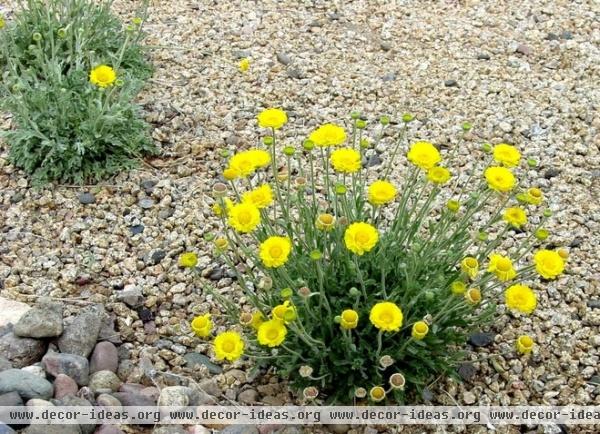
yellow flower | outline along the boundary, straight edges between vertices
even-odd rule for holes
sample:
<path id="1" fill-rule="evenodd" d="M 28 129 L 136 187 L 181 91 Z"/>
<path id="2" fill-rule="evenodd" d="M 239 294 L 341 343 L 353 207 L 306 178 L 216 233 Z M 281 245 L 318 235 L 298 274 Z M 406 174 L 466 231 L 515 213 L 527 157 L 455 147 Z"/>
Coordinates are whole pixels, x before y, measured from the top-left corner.
<path id="1" fill-rule="evenodd" d="M 493 156 L 495 161 L 502 164 L 506 167 L 513 167 L 518 165 L 521 157 L 520 153 L 516 147 L 506 144 L 499 144 L 494 147 L 493 152 Z"/>
<path id="2" fill-rule="evenodd" d="M 432 168 L 441 161 L 441 155 L 437 148 L 431 143 L 423 141 L 419 141 L 412 145 L 407 155 L 410 162 L 422 169 L 428 170 Z"/>
<path id="3" fill-rule="evenodd" d="M 329 214 L 320 214 L 317 218 L 316 222 L 315 223 L 316 228 L 323 231 L 329 231 L 333 229 L 335 224 L 335 218 L 333 215 Z"/>
<path id="4" fill-rule="evenodd" d="M 276 108 L 269 108 L 262 111 L 257 117 L 259 126 L 263 128 L 271 128 L 278 129 L 288 122 L 287 113 L 280 109 Z"/>
<path id="5" fill-rule="evenodd" d="M 274 320 L 280 321 L 284 323 L 288 323 L 294 321 L 297 316 L 295 305 L 294 307 L 288 299 L 282 304 L 278 305 L 273 308 L 271 312 Z"/>
<path id="6" fill-rule="evenodd" d="M 359 152 L 353 149 L 349 148 L 341 148 L 343 149 L 338 149 L 332 152 L 330 159 L 331 159 L 331 163 L 335 171 L 343 173 L 353 173 L 358 171 L 361 167 L 361 158 Z"/>
<path id="7" fill-rule="evenodd" d="M 379 235 L 375 227 L 367 223 L 362 222 L 358 222 L 350 225 L 345 232 L 344 239 L 346 247 L 352 252 L 361 256 L 365 253 L 371 251 L 377 243 L 379 238 Z"/>
<path id="8" fill-rule="evenodd" d="M 468 275 L 470 279 L 474 279 L 476 276 L 478 272 L 479 268 L 479 264 L 476 258 L 472 257 L 465 257 L 461 262 L 461 271 Z"/>
<path id="9" fill-rule="evenodd" d="M 237 173 L 237 177 L 246 177 L 254 173 L 257 167 L 255 161 L 249 151 L 243 151 L 233 155 L 230 159 L 228 168 Z"/>
<path id="10" fill-rule="evenodd" d="M 189 268 L 195 267 L 198 261 L 197 259 L 197 255 L 195 253 L 191 252 L 185 252 L 179 256 L 178 263 L 180 267 Z"/>
<path id="11" fill-rule="evenodd" d="M 240 177 L 240 173 L 237 169 L 231 167 L 227 168 L 223 171 L 223 176 L 226 180 L 230 181 L 234 180 L 239 177 Z"/>
<path id="12" fill-rule="evenodd" d="M 242 195 L 243 202 L 252 204 L 260 209 L 268 207 L 273 201 L 273 193 L 271 188 L 268 184 L 264 184 L 255 189 L 245 193 Z"/>
<path id="13" fill-rule="evenodd" d="M 342 312 L 341 316 L 341 320 L 340 324 L 342 328 L 347 329 L 347 330 L 356 328 L 358 323 L 359 318 L 358 314 L 355 310 L 351 309 L 347 309 Z"/>
<path id="14" fill-rule="evenodd" d="M 512 207 L 506 209 L 503 217 L 505 221 L 511 225 L 516 228 L 520 228 L 522 226 L 527 223 L 527 217 L 526 212 L 522 209 L 518 207 Z"/>
<path id="15" fill-rule="evenodd" d="M 228 221 L 229 225 L 239 232 L 244 233 L 248 233 L 254 230 L 260 224 L 260 213 L 257 207 L 248 203 L 243 203 L 232 206 L 228 211 Z"/>
<path id="16" fill-rule="evenodd" d="M 222 207 L 219 203 L 215 203 L 212 207 L 213 212 L 218 216 L 226 215 L 231 209 L 234 206 L 232 201 L 228 198 L 225 198 L 224 201 L 226 209 L 224 211 Z"/>
<path id="17" fill-rule="evenodd" d="M 377 402 L 381 401 L 385 399 L 386 393 L 384 388 L 380 386 L 376 386 L 372 388 L 371 388 L 369 392 L 370 397 L 373 401 Z"/>
<path id="18" fill-rule="evenodd" d="M 451 174 L 449 170 L 441 166 L 435 166 L 428 170 L 427 175 L 427 179 L 432 182 L 436 184 L 443 184 L 447 182 L 451 178 Z"/>
<path id="19" fill-rule="evenodd" d="M 210 333 L 212 329 L 212 322 L 210 318 L 211 316 L 210 314 L 206 314 L 201 316 L 197 316 L 193 319 L 191 323 L 191 327 L 193 331 L 197 336 L 202 337 L 207 337 Z"/>
<path id="20" fill-rule="evenodd" d="M 534 346 L 534 342 L 532 338 L 530 336 L 524 335 L 520 335 L 516 341 L 516 345 L 517 351 L 523 354 L 527 354 L 532 352 Z"/>
<path id="21" fill-rule="evenodd" d="M 311 141 L 316 145 L 322 147 L 337 146 L 342 144 L 346 139 L 346 134 L 343 128 L 337 125 L 333 124 L 324 124 L 318 128 L 310 134 L 309 139 Z"/>
<path id="22" fill-rule="evenodd" d="M 391 302 L 380 302 L 372 307 L 369 318 L 373 325 L 377 328 L 384 331 L 398 331 L 402 325 L 403 319 L 403 315 L 401 309 L 395 304 Z"/>
<path id="23" fill-rule="evenodd" d="M 238 65 L 240 71 L 243 72 L 247 72 L 250 67 L 250 61 L 248 58 L 244 58 L 242 59 L 241 59 Z"/>
<path id="24" fill-rule="evenodd" d="M 449 211 L 456 213 L 460 208 L 460 202 L 456 200 L 452 200 L 451 198 L 446 204 L 446 206 Z"/>
<path id="25" fill-rule="evenodd" d="M 111 85 L 116 81 L 117 77 L 115 70 L 111 67 L 106 65 L 99 65 L 91 70 L 89 77 L 90 82 L 98 87 L 105 88 Z"/>
<path id="26" fill-rule="evenodd" d="M 285 325 L 281 321 L 275 320 L 271 320 L 264 322 L 258 327 L 257 338 L 259 343 L 266 346 L 271 347 L 275 347 L 281 345 L 285 339 L 287 332 Z"/>
<path id="27" fill-rule="evenodd" d="M 219 237 L 221 238 L 217 238 L 214 242 L 215 248 L 219 251 L 224 251 L 228 248 L 229 244 L 228 240 L 225 238 Z"/>
<path id="28" fill-rule="evenodd" d="M 480 303 L 481 299 L 482 299 L 481 292 L 478 288 L 471 288 L 466 291 L 465 296 L 466 301 L 471 304 L 476 305 L 476 304 Z"/>
<path id="29" fill-rule="evenodd" d="M 505 302 L 508 308 L 527 314 L 530 314 L 536 308 L 537 302 L 537 298 L 534 292 L 527 286 L 520 284 L 515 284 L 506 289 L 505 294 Z"/>
<path id="30" fill-rule="evenodd" d="M 425 338 L 429 331 L 429 327 L 427 323 L 423 321 L 419 321 L 414 323 L 412 329 L 411 334 L 413 338 L 417 340 L 421 340 Z"/>
<path id="31" fill-rule="evenodd" d="M 271 155 L 267 151 L 260 149 L 251 149 L 246 151 L 256 168 L 262 168 L 266 167 L 270 164 L 271 160 Z"/>
<path id="32" fill-rule="evenodd" d="M 265 266 L 271 268 L 276 268 L 285 264 L 288 260 L 292 247 L 290 239 L 286 237 L 275 236 L 271 236 L 261 243 L 259 254 L 262 261 Z"/>
<path id="33" fill-rule="evenodd" d="M 3 16 L 0 16 L 0 30 L 4 28 L 5 26 L 5 20 Z"/>
<path id="34" fill-rule="evenodd" d="M 511 280 L 515 278 L 517 274 L 514 268 L 511 260 L 507 257 L 497 254 L 490 254 L 490 262 L 488 268 L 488 272 L 494 273 L 500 281 L 506 281 Z"/>
<path id="35" fill-rule="evenodd" d="M 383 205 L 393 201 L 397 194 L 397 190 L 394 185 L 387 181 L 382 180 L 378 180 L 371 184 L 368 189 L 368 201 L 373 205 Z"/>
<path id="36" fill-rule="evenodd" d="M 550 250 L 540 250 L 534 254 L 534 262 L 536 267 L 536 271 L 545 279 L 554 279 L 564 272 L 564 260 L 558 253 Z"/>
<path id="37" fill-rule="evenodd" d="M 239 333 L 232 331 L 228 331 L 217 335 L 213 342 L 215 351 L 215 356 L 217 360 L 223 360 L 234 361 L 240 358 L 243 353 L 244 347 L 244 342 Z"/>
<path id="38" fill-rule="evenodd" d="M 457 295 L 464 294 L 467 288 L 465 283 L 461 281 L 453 281 L 451 285 L 451 289 L 452 293 Z"/>
<path id="39" fill-rule="evenodd" d="M 516 183 L 515 177 L 511 171 L 503 167 L 490 167 L 485 170 L 484 174 L 486 179 L 488 183 L 489 188 L 499 192 L 507 192 L 513 189 Z"/>
<path id="40" fill-rule="evenodd" d="M 252 314 L 252 319 L 250 324 L 253 329 L 257 331 L 262 323 L 263 323 L 265 319 L 264 315 L 261 312 L 257 311 Z"/>
<path id="41" fill-rule="evenodd" d="M 543 199 L 543 194 L 541 190 L 537 188 L 529 188 L 525 194 L 524 198 L 526 202 L 533 205 L 540 205 Z"/>

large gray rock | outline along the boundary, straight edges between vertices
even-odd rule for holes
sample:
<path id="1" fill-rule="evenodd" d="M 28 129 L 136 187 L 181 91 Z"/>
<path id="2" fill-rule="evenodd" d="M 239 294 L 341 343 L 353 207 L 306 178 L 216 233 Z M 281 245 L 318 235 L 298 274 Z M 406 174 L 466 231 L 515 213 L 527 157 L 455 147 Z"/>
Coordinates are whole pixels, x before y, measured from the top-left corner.
<path id="1" fill-rule="evenodd" d="M 37 306 L 27 311 L 14 326 L 14 334 L 21 337 L 42 338 L 60 336 L 63 330 L 62 304 L 51 302 L 47 299 L 39 302 Z"/>
<path id="2" fill-rule="evenodd" d="M 99 342 L 94 349 L 90 359 L 90 373 L 94 373 L 100 371 L 108 370 L 116 373 L 118 366 L 119 359 L 118 358 L 118 351 L 115 345 L 110 342 Z"/>
<path id="3" fill-rule="evenodd" d="M 67 396 L 58 402 L 62 406 L 86 407 L 82 410 L 85 412 L 88 412 L 92 410 L 92 406 L 91 402 L 85 399 L 79 397 L 71 396 Z M 79 425 L 80 430 L 82 434 L 92 434 L 95 430 L 96 424 L 87 424 L 85 425 Z"/>
<path id="4" fill-rule="evenodd" d="M 46 345 L 43 341 L 35 339 L 18 337 L 14 333 L 10 332 L 0 337 L 0 355 L 13 364 L 13 367 L 20 368 L 31 365 L 39 361 L 45 352 L 46 350 Z"/>
<path id="5" fill-rule="evenodd" d="M 9 324 L 13 324 L 17 323 L 22 316 L 32 307 L 24 303 L 15 301 L 0 297 L 0 312 L 2 312 L 2 315 L 0 315 L 0 327 L 6 326 Z"/>
<path id="6" fill-rule="evenodd" d="M 0 407 L 7 406 L 20 406 L 24 405 L 23 401 L 21 397 L 18 392 L 14 391 L 15 392 L 11 392 L 0 395 Z"/>
<path id="7" fill-rule="evenodd" d="M 53 387 L 50 382 L 36 375 L 17 369 L 10 369 L 0 373 L 0 394 L 12 392 L 16 391 L 24 399 L 38 398 L 43 399 L 50 399 L 53 394 Z"/>
<path id="8" fill-rule="evenodd" d="M 101 306 L 92 306 L 82 311 L 65 329 L 58 341 L 58 345 L 61 352 L 78 355 L 87 358 L 90 354 L 95 346 L 102 324 L 103 316 L 106 314 Z"/>
<path id="9" fill-rule="evenodd" d="M 48 373 L 55 377 L 56 377 L 60 374 L 64 374 L 70 377 L 80 386 L 89 384 L 89 363 L 87 359 L 79 355 L 59 353 L 47 353 L 42 360 L 42 366 Z"/>
<path id="10" fill-rule="evenodd" d="M 122 383 L 118 376 L 112 371 L 105 370 L 93 373 L 90 378 L 89 385 L 90 389 L 94 391 L 105 390 L 109 390 L 115 392 L 118 390 Z"/>

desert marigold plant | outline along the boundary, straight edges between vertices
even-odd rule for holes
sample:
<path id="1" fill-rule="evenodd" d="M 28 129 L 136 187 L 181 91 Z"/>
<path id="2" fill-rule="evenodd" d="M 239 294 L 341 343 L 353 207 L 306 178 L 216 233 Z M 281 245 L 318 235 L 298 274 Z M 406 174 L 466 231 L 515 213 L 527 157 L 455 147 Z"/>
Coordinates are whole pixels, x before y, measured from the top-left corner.
<path id="1" fill-rule="evenodd" d="M 229 330 L 212 337 L 213 317 L 205 313 L 191 320 L 191 328 L 200 339 L 213 339 L 213 353 L 218 360 L 231 362 L 245 356 L 256 360 L 256 365 L 274 367 L 304 398 L 331 403 L 350 403 L 358 399 L 376 403 L 413 402 L 437 375 L 456 375 L 456 365 L 465 359 L 464 349 L 469 334 L 491 322 L 500 303 L 514 316 L 530 315 L 537 307 L 540 280 L 555 279 L 564 271 L 567 253 L 543 248 L 549 233 L 542 227 L 552 213 L 540 207 L 546 199 L 539 188 L 518 183 L 528 165 L 521 165 L 521 153 L 513 144 L 485 145 L 473 159 L 474 163 L 465 180 L 457 175 L 463 164 L 455 160 L 455 150 L 441 151 L 429 141 L 411 141 L 407 134 L 412 115 L 403 115 L 386 165 L 375 169 L 365 167 L 367 149 L 381 139 L 384 129 L 396 128 L 387 116 L 381 117 L 373 138 L 367 137 L 367 122 L 354 112 L 349 130 L 336 123 L 326 123 L 310 132 L 296 145 L 280 145 L 280 131 L 289 120 L 284 110 L 273 108 L 262 111 L 256 120 L 265 133 L 261 144 L 228 157 L 222 176 L 228 184 L 216 184 L 213 209 L 222 222 L 214 253 L 234 272 L 245 298 L 233 301 L 210 289 L 229 317 Z M 523 356 L 535 350 L 533 338 L 522 334 L 512 348 Z M 405 174 L 393 173 L 400 158 L 409 166 Z M 515 238 L 508 249 L 502 241 Z M 238 263 L 249 265 L 241 274 Z"/>

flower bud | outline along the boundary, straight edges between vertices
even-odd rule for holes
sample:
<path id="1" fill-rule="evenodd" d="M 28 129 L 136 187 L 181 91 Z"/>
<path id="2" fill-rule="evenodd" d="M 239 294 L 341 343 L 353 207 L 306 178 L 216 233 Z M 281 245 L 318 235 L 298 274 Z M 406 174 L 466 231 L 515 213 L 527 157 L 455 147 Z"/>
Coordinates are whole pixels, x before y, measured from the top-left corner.
<path id="1" fill-rule="evenodd" d="M 347 189 L 345 185 L 341 184 L 336 184 L 335 187 L 335 193 L 338 195 L 345 195 L 347 191 Z"/>
<path id="2" fill-rule="evenodd" d="M 413 115 L 409 113 L 406 113 L 402 115 L 402 121 L 406 123 L 408 123 L 414 120 L 414 116 Z"/>
<path id="3" fill-rule="evenodd" d="M 356 125 L 357 129 L 364 129 L 366 126 L 366 121 L 360 119 L 356 121 Z"/>
<path id="4" fill-rule="evenodd" d="M 58 38 L 63 39 L 67 36 L 67 30 L 65 28 L 61 28 L 57 30 L 57 34 Z"/>
<path id="5" fill-rule="evenodd" d="M 538 240 L 543 241 L 547 239 L 549 235 L 549 231 L 547 229 L 543 228 L 540 228 L 536 230 L 534 234 L 535 236 Z"/>
<path id="6" fill-rule="evenodd" d="M 447 209 L 452 212 L 456 213 L 460 208 L 460 203 L 456 200 L 449 200 L 446 205 Z"/>
<path id="7" fill-rule="evenodd" d="M 366 389 L 361 387 L 355 389 L 355 394 L 354 392 L 355 397 L 361 399 L 366 397 L 367 393 Z"/>
<path id="8" fill-rule="evenodd" d="M 306 387 L 303 391 L 303 395 L 305 399 L 310 400 L 316 399 L 319 393 L 317 388 L 313 386 L 308 386 L 310 387 Z"/>
<path id="9" fill-rule="evenodd" d="M 249 326 L 251 325 L 253 320 L 253 316 L 251 313 L 247 312 L 242 312 L 240 315 L 239 320 L 240 324 L 241 324 L 244 326 Z"/>
<path id="10" fill-rule="evenodd" d="M 569 256 L 569 252 L 564 248 L 561 248 L 557 250 L 558 255 L 563 259 L 567 260 Z"/>
<path id="11" fill-rule="evenodd" d="M 221 183 L 216 183 L 213 187 L 213 194 L 217 197 L 223 197 L 227 192 L 227 187 L 225 184 Z"/>
<path id="12" fill-rule="evenodd" d="M 468 303 L 475 305 L 479 303 L 480 303 L 482 296 L 481 298 L 481 293 L 479 289 L 477 288 L 470 288 L 465 294 L 465 298 Z"/>
<path id="13" fill-rule="evenodd" d="M 391 366 L 395 363 L 395 361 L 391 356 L 387 355 L 383 355 L 379 360 L 379 363 L 381 367 L 385 369 Z"/>
<path id="14" fill-rule="evenodd" d="M 39 32 L 35 32 L 34 34 L 33 32 L 32 38 L 35 42 L 39 42 L 43 39 L 41 34 Z"/>
<path id="15" fill-rule="evenodd" d="M 363 149 L 368 149 L 370 147 L 370 143 L 368 139 L 364 138 L 360 140 L 360 147 Z"/>
<path id="16" fill-rule="evenodd" d="M 383 116 L 381 116 L 379 120 L 380 123 L 385 126 L 389 124 L 390 123 L 390 119 L 389 116 L 385 115 Z"/>
<path id="17" fill-rule="evenodd" d="M 360 118 L 360 112 L 356 111 L 352 111 L 354 112 L 351 112 L 351 118 L 354 120 L 356 120 Z"/>
<path id="18" fill-rule="evenodd" d="M 263 144 L 267 146 L 269 146 L 273 145 L 274 139 L 272 136 L 267 136 L 263 138 Z"/>
<path id="19" fill-rule="evenodd" d="M 480 231 L 479 232 L 477 236 L 477 237 L 479 241 L 486 241 L 488 238 L 488 234 L 486 232 Z"/>
<path id="20" fill-rule="evenodd" d="M 341 323 L 342 319 L 343 318 L 339 315 L 336 315 L 334 318 L 334 323 L 339 324 Z"/>
<path id="21" fill-rule="evenodd" d="M 230 156 L 230 154 L 229 150 L 225 149 L 223 149 L 220 151 L 220 155 L 222 158 L 226 158 Z"/>
<path id="22" fill-rule="evenodd" d="M 138 25 L 137 26 L 141 25 L 143 21 L 142 18 L 138 17 L 135 17 L 132 21 L 134 25 Z"/>
<path id="23" fill-rule="evenodd" d="M 288 287 L 289 288 L 285 288 L 280 291 L 280 296 L 284 299 L 290 298 L 293 294 L 293 290 L 292 289 Z"/>
<path id="24" fill-rule="evenodd" d="M 311 142 L 313 141 L 306 139 L 308 140 L 304 140 L 302 147 L 303 145 L 303 147 L 306 151 L 310 151 L 314 149 L 314 142 Z"/>
<path id="25" fill-rule="evenodd" d="M 552 211 L 550 209 L 546 209 L 545 211 L 544 209 L 543 216 L 546 217 L 551 217 L 552 215 Z"/>
<path id="26" fill-rule="evenodd" d="M 293 156 L 295 152 L 295 151 L 294 147 L 290 146 L 285 146 L 283 149 L 283 153 L 287 156 Z"/>
<path id="27" fill-rule="evenodd" d="M 299 372 L 300 376 L 304 378 L 307 378 L 311 376 L 313 372 L 313 368 L 310 366 L 306 365 L 302 365 L 301 367 L 300 365 Z"/>
<path id="28" fill-rule="evenodd" d="M 311 294 L 311 292 L 309 288 L 305 286 L 298 289 L 298 293 L 301 297 L 308 298 Z"/>
<path id="29" fill-rule="evenodd" d="M 273 282 L 271 278 L 267 276 L 266 276 L 262 278 L 259 283 L 259 288 L 267 291 L 271 289 L 273 285 Z"/>
<path id="30" fill-rule="evenodd" d="M 118 87 L 123 87 L 124 85 L 124 80 L 122 79 L 116 79 L 115 82 L 115 86 Z"/>
<path id="31" fill-rule="evenodd" d="M 359 297 L 361 294 L 358 288 L 354 287 L 351 287 L 349 291 L 349 295 L 353 297 Z"/>
<path id="32" fill-rule="evenodd" d="M 472 128 L 472 124 L 469 122 L 464 122 L 461 126 L 462 130 L 465 132 L 467 132 L 471 130 Z"/>
<path id="33" fill-rule="evenodd" d="M 295 184 L 298 189 L 303 189 L 306 187 L 307 183 L 307 182 L 306 178 L 302 177 L 299 177 L 295 179 Z"/>
<path id="34" fill-rule="evenodd" d="M 527 162 L 528 166 L 532 168 L 537 166 L 537 160 L 533 159 L 534 158 L 530 158 L 526 160 L 528 161 Z"/>
<path id="35" fill-rule="evenodd" d="M 227 239 L 220 237 L 222 238 L 217 238 L 214 242 L 214 244 L 217 250 L 222 251 L 226 250 L 228 247 L 229 243 Z"/>
<path id="36" fill-rule="evenodd" d="M 399 390 L 403 390 L 405 386 L 406 382 L 405 377 L 400 373 L 395 373 L 390 376 L 389 381 L 390 386 L 394 389 Z"/>
<path id="37" fill-rule="evenodd" d="M 484 152 L 489 153 L 491 152 L 493 148 L 492 147 L 490 144 L 486 143 L 481 146 L 481 147 Z"/>
<path id="38" fill-rule="evenodd" d="M 310 252 L 310 258 L 315 261 L 317 261 L 321 259 L 322 258 L 322 254 L 321 252 L 317 250 L 314 250 Z"/>
<path id="39" fill-rule="evenodd" d="M 330 214 L 325 213 L 319 215 L 315 223 L 316 228 L 323 231 L 328 231 L 333 229 L 336 221 L 334 216 Z"/>
<path id="40" fill-rule="evenodd" d="M 384 388 L 380 386 L 376 386 L 372 388 L 371 389 L 369 393 L 371 399 L 376 402 L 383 401 L 381 400 L 385 399 L 386 393 Z"/>

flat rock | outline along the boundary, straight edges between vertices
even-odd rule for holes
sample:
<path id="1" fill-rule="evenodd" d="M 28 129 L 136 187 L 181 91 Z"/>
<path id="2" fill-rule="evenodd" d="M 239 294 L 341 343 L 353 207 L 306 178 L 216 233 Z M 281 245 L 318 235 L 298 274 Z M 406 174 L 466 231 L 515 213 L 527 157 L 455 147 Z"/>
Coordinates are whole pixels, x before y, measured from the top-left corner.
<path id="1" fill-rule="evenodd" d="M 14 391 L 12 392 L 5 393 L 0 395 L 0 407 L 7 406 L 23 406 L 24 404 L 22 399 L 18 392 Z"/>
<path id="2" fill-rule="evenodd" d="M 20 396 L 24 399 L 38 398 L 43 399 L 50 399 L 53 395 L 53 387 L 50 382 L 36 375 L 17 369 L 10 369 L 0 373 L 0 394 L 12 392 L 18 392 Z"/>
<path id="3" fill-rule="evenodd" d="M 45 352 L 47 347 L 45 342 L 31 338 L 24 338 L 16 336 L 14 333 L 10 332 L 0 337 L 0 356 L 9 361 L 16 368 L 20 368 L 31 365 L 39 361 Z"/>
<path id="4" fill-rule="evenodd" d="M 197 392 L 189 387 L 181 386 L 172 386 L 163 388 L 160 392 L 160 395 L 158 399 L 158 406 L 183 406 L 181 407 L 197 405 L 199 400 Z"/>
<path id="5" fill-rule="evenodd" d="M 474 333 L 469 336 L 468 343 L 473 346 L 478 347 L 484 347 L 489 345 L 493 342 L 494 338 L 494 334 L 490 333 Z"/>
<path id="6" fill-rule="evenodd" d="M 78 315 L 74 319 L 65 329 L 58 341 L 58 346 L 61 352 L 82 356 L 87 358 L 90 354 L 95 346 L 102 324 L 102 317 L 104 313 L 103 308 L 97 306 L 93 306 L 84 310 Z"/>
<path id="7" fill-rule="evenodd" d="M 19 320 L 27 311 L 31 309 L 29 305 L 19 302 L 0 297 L 0 312 L 2 312 L 2 315 L 0 315 L 0 328 L 9 324 L 16 324 Z"/>
<path id="8" fill-rule="evenodd" d="M 22 337 L 41 338 L 52 337 L 56 337 L 61 335 L 63 331 L 63 326 L 62 305 L 58 303 L 54 303 L 46 301 L 27 311 L 19 320 L 15 325 L 14 330 L 15 335 Z"/>
<path id="9" fill-rule="evenodd" d="M 218 374 L 222 373 L 222 368 L 211 361 L 208 357 L 204 355 L 199 353 L 191 352 L 183 356 L 187 367 L 192 368 L 196 366 L 203 365 L 207 367 L 210 373 L 214 374 Z"/>
<path id="10" fill-rule="evenodd" d="M 84 192 L 79 194 L 78 197 L 79 202 L 84 205 L 93 204 L 96 202 L 96 198 L 93 194 L 88 192 Z"/>
<path id="11" fill-rule="evenodd" d="M 53 376 L 56 377 L 60 374 L 64 374 L 70 377 L 80 386 L 87 385 L 89 381 L 89 363 L 86 358 L 76 354 L 58 353 L 47 353 L 42 360 L 42 365 L 46 371 Z"/>
<path id="12" fill-rule="evenodd" d="M 110 342 L 99 342 L 95 347 L 90 358 L 90 373 L 94 373 L 100 371 L 107 371 L 116 372 L 118 368 L 118 351 L 115 345 Z"/>
<path id="13" fill-rule="evenodd" d="M 119 407 L 121 406 L 121 402 L 115 397 L 111 395 L 102 393 L 104 394 L 97 395 L 99 396 L 96 399 L 97 406 L 98 405 L 109 407 Z"/>

